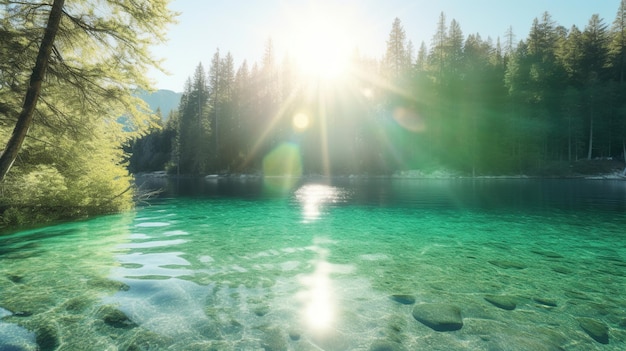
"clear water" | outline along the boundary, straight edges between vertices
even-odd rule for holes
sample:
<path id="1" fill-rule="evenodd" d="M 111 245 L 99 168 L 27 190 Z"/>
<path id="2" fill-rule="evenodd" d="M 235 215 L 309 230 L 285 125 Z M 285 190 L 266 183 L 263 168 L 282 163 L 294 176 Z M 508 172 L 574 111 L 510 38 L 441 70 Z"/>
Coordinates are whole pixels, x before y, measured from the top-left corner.
<path id="1" fill-rule="evenodd" d="M 260 182 L 212 181 L 188 182 L 171 187 L 165 198 L 158 199 L 130 213 L 47 227 L 0 237 L 0 350 L 195 350 L 626 350 L 626 181 L 541 180 L 343 180 L 302 182 L 286 193 L 271 191 Z M 433 303 L 459 307 L 463 325 L 456 331 L 435 331 L 412 316 L 414 306 Z M 607 329 L 608 344 L 597 342 L 581 326 L 581 317 L 594 320 Z M 501 309 L 484 298 L 496 295 L 513 301 L 515 309 Z M 402 304 L 390 298 L 394 295 L 409 295 L 416 299 Z"/>

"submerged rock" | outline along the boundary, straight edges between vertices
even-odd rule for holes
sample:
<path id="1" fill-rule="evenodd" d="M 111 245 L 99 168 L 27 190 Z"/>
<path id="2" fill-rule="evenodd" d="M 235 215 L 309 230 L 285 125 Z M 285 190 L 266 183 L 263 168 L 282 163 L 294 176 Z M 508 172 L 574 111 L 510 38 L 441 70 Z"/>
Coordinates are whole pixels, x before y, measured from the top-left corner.
<path id="1" fill-rule="evenodd" d="M 436 331 L 453 331 L 461 329 L 463 326 L 463 322 L 460 308 L 451 305 L 441 304 L 419 304 L 414 307 L 412 313 L 413 317 L 418 321 Z"/>
<path id="2" fill-rule="evenodd" d="M 18 284 L 23 283 L 24 279 L 24 277 L 23 275 L 15 274 L 7 274 L 7 278 L 12 282 Z"/>
<path id="3" fill-rule="evenodd" d="M 51 324 L 47 323 L 41 325 L 37 327 L 35 334 L 36 334 L 36 342 L 39 347 L 39 351 L 50 351 L 54 350 L 59 346 L 58 333 L 57 328 Z"/>
<path id="4" fill-rule="evenodd" d="M 289 338 L 293 341 L 297 341 L 300 340 L 301 336 L 301 334 L 299 331 L 295 330 L 290 330 L 288 333 Z"/>
<path id="5" fill-rule="evenodd" d="M 33 313 L 29 311 L 16 311 L 13 315 L 13 316 L 18 317 L 29 317 L 33 315 Z"/>
<path id="6" fill-rule="evenodd" d="M 515 298 L 509 296 L 501 295 L 488 295 L 484 297 L 486 301 L 499 308 L 506 310 L 513 310 L 516 308 L 516 304 L 517 302 Z"/>
<path id="7" fill-rule="evenodd" d="M 261 317 L 262 317 L 269 313 L 270 309 L 270 307 L 266 305 L 260 305 L 253 308 L 253 312 L 256 316 Z"/>
<path id="8" fill-rule="evenodd" d="M 607 325 L 602 322 L 589 318 L 576 318 L 580 326 L 590 337 L 599 343 L 604 344 L 609 344 L 609 338 L 608 329 Z"/>
<path id="9" fill-rule="evenodd" d="M 413 295 L 401 294 L 394 294 L 390 296 L 390 299 L 401 304 L 409 305 L 414 304 L 416 300 L 414 296 Z"/>
<path id="10" fill-rule="evenodd" d="M 67 311 L 71 313 L 79 313 L 90 307 L 94 300 L 85 296 L 80 296 L 76 297 L 67 300 L 62 305 L 65 309 Z"/>
<path id="11" fill-rule="evenodd" d="M 104 305 L 106 306 L 102 306 L 98 312 L 98 314 L 105 324 L 117 328 L 133 328 L 137 326 L 125 313 L 114 307 L 109 305 Z"/>
<path id="12" fill-rule="evenodd" d="M 127 284 L 117 281 L 104 278 L 94 278 L 88 281 L 90 285 L 96 288 L 109 290 L 114 291 L 127 291 L 131 288 Z"/>

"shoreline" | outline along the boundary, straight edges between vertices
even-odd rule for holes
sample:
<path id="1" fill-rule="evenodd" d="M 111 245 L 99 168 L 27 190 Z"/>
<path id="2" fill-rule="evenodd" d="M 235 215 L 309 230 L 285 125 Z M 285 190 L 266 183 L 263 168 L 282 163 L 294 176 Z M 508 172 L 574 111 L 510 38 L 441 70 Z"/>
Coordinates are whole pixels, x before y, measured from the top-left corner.
<path id="1" fill-rule="evenodd" d="M 392 179 L 396 180 L 438 179 L 442 180 L 465 179 L 534 179 L 539 180 L 544 179 L 565 180 L 569 179 L 588 180 L 626 180 L 626 170 L 607 173 L 589 174 L 553 175 L 528 175 L 524 174 L 512 175 L 465 175 L 447 171 L 436 171 L 428 173 L 417 170 L 403 171 L 388 175 L 355 174 L 343 175 L 335 175 L 307 174 L 299 176 L 285 175 L 279 175 L 265 176 L 261 174 L 236 173 L 222 174 L 196 175 L 172 175 L 168 174 L 164 171 L 148 172 L 133 174 L 136 180 L 143 179 L 147 180 L 154 179 L 204 179 L 208 181 L 213 180 L 261 180 L 265 178 L 273 179 L 280 178 L 311 179 L 346 179 L 350 180 L 369 179 Z"/>

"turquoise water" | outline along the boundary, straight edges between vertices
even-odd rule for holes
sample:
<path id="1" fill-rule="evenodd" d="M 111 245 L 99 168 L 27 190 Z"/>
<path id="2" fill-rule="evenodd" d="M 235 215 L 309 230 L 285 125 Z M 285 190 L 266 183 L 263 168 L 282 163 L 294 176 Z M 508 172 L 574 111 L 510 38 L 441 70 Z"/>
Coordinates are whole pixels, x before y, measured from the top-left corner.
<path id="1" fill-rule="evenodd" d="M 169 350 L 626 350 L 626 181 L 541 180 L 322 180 L 301 182 L 285 193 L 273 191 L 259 182 L 211 181 L 189 182 L 169 189 L 169 193 L 129 213 L 31 230 L 0 237 L 0 350 Z M 438 319 L 450 310 L 459 311 L 450 330 L 438 331 L 420 313 L 427 306 Z"/>

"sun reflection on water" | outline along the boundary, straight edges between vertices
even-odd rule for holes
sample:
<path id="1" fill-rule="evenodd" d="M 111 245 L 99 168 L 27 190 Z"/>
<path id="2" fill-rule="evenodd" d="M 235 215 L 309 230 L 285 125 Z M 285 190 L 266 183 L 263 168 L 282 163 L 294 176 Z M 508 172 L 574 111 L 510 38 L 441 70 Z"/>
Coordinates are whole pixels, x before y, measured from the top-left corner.
<path id="1" fill-rule="evenodd" d="M 316 336 L 321 337 L 330 333 L 337 322 L 337 298 L 331 275 L 337 267 L 326 260 L 330 252 L 327 246 L 337 243 L 329 238 L 316 237 L 311 248 L 318 256 L 312 262 L 314 269 L 313 273 L 299 277 L 304 288 L 298 295 L 303 305 L 302 314 L 302 325 Z M 321 184 L 306 184 L 298 189 L 295 193 L 295 197 L 302 207 L 303 223 L 309 223 L 321 220 L 324 213 L 323 207 L 346 201 L 349 194 L 345 189 Z"/>
<path id="2" fill-rule="evenodd" d="M 318 184 L 307 184 L 298 189 L 295 193 L 296 199 L 302 204 L 302 212 L 305 223 L 311 222 L 320 219 L 322 214 L 322 207 L 325 205 L 345 201 L 346 194 L 345 190 L 333 186 Z"/>
<path id="3" fill-rule="evenodd" d="M 301 281 L 305 288 L 299 295 L 304 303 L 303 316 L 304 325 L 315 332 L 323 332 L 331 327 L 335 318 L 335 307 L 332 284 L 330 277 L 331 265 L 326 261 L 327 251 L 328 250 L 316 247 L 316 251 L 321 255 L 315 263 L 315 269 L 312 274 L 302 277 Z"/>

